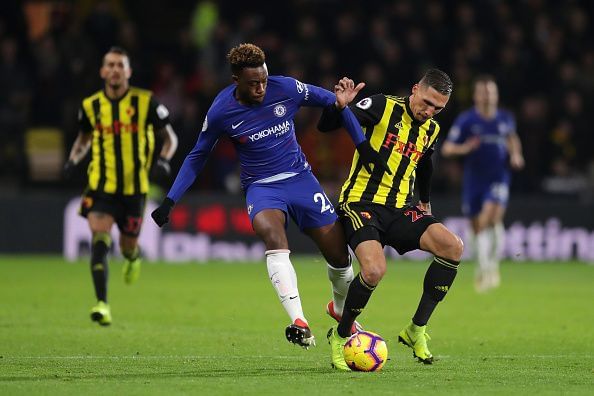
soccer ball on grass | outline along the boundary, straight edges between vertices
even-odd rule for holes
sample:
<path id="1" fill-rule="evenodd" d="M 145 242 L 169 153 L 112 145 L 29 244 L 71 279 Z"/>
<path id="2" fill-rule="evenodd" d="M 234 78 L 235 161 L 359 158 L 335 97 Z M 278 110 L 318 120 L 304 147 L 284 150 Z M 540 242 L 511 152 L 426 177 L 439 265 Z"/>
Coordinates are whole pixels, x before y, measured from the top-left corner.
<path id="1" fill-rule="evenodd" d="M 344 346 L 344 356 L 346 364 L 354 371 L 377 371 L 381 369 L 386 362 L 388 353 L 386 344 L 383 338 L 378 334 L 368 331 L 362 331 L 354 334 L 348 339 Z"/>

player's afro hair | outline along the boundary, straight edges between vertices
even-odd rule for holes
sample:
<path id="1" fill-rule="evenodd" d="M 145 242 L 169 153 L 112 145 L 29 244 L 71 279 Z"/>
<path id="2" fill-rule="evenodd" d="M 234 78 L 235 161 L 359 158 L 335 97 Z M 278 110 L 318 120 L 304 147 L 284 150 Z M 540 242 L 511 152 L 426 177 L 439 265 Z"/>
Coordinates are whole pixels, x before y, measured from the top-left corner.
<path id="1" fill-rule="evenodd" d="M 245 43 L 231 49 L 227 56 L 233 73 L 237 75 L 245 68 L 250 67 L 250 68 L 255 67 L 263 66 L 265 62 L 265 55 L 262 49 L 255 45 L 250 43 Z"/>

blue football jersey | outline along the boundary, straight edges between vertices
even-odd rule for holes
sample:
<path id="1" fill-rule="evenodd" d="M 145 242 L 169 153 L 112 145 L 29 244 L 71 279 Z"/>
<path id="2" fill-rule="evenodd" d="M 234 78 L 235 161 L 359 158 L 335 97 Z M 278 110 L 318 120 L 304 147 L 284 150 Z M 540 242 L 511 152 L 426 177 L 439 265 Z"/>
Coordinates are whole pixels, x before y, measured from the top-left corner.
<path id="1" fill-rule="evenodd" d="M 235 97 L 235 84 L 228 86 L 217 95 L 208 111 L 196 144 L 186 158 L 167 197 L 176 202 L 194 181 L 219 138 L 225 134 L 231 139 L 238 153 L 241 166 L 241 182 L 244 190 L 251 184 L 257 182 L 266 182 L 285 179 L 311 169 L 296 139 L 294 121 L 295 114 L 301 106 L 325 107 L 333 104 L 336 98 L 334 93 L 313 85 L 303 83 L 293 78 L 281 76 L 269 76 L 264 100 L 260 104 L 248 106 L 241 104 Z M 340 114 L 355 144 L 362 142 L 366 138 L 351 110 L 347 108 Z"/>
<path id="2" fill-rule="evenodd" d="M 481 140 L 478 148 L 465 156 L 464 163 L 465 178 L 472 177 L 503 177 L 508 171 L 508 153 L 507 140 L 509 135 L 515 133 L 516 127 L 513 115 L 507 111 L 498 109 L 494 118 L 487 120 L 480 116 L 476 109 L 472 108 L 460 114 L 456 119 L 448 134 L 447 140 L 457 144 L 461 144 L 471 137 L 476 136 Z"/>

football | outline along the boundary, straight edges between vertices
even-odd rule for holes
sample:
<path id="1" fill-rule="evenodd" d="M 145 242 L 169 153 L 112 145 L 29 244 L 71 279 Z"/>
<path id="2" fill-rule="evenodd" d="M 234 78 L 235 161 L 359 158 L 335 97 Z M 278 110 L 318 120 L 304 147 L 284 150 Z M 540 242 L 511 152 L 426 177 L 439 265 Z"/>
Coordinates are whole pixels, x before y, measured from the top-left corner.
<path id="1" fill-rule="evenodd" d="M 387 359 L 388 353 L 386 344 L 383 338 L 378 334 L 368 331 L 362 331 L 354 334 L 346 341 L 344 348 L 344 357 L 347 364 L 353 371 L 378 371 L 383 367 Z"/>

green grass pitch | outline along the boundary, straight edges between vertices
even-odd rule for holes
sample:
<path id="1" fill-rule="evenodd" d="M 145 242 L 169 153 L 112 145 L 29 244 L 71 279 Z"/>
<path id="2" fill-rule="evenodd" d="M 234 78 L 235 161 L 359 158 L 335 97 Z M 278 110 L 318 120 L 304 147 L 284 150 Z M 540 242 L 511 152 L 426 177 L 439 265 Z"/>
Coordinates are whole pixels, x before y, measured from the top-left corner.
<path id="1" fill-rule="evenodd" d="M 360 319 L 366 328 L 382 335 L 387 341 L 390 360 L 380 373 L 345 373 L 332 371 L 329 364 L 330 350 L 324 335 L 333 323 L 323 310 L 331 294 L 324 263 L 313 257 L 294 257 L 303 304 L 318 345 L 308 352 L 292 345 L 283 338 L 288 320 L 267 278 L 265 263 L 240 264 L 220 263 L 172 265 L 145 263 L 139 282 L 131 286 L 123 285 L 120 260 L 111 260 L 109 292 L 114 324 L 104 329 L 89 320 L 89 309 L 95 304 L 88 263 L 64 263 L 60 258 L 0 256 L 0 395 L 60 394 L 159 394 L 300 395 L 435 394 L 459 395 L 512 394 L 594 394 L 594 266 L 578 263 L 504 263 L 502 288 L 480 296 L 472 288 L 473 263 L 463 263 L 456 283 L 429 323 L 430 347 L 438 361 L 430 367 L 414 361 L 410 350 L 397 343 L 397 333 L 410 319 L 417 304 L 427 263 L 390 262 L 388 272 Z"/>

